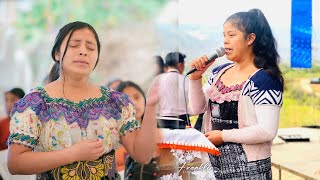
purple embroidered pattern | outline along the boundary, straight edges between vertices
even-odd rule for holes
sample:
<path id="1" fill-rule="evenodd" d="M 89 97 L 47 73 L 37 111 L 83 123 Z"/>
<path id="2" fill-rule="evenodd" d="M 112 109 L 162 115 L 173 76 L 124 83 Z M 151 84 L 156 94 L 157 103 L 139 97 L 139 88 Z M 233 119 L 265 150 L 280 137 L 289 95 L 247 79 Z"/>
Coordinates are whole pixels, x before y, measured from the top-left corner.
<path id="1" fill-rule="evenodd" d="M 77 122 L 80 127 L 85 128 L 87 127 L 90 120 L 96 120 L 102 115 L 107 119 L 113 118 L 117 120 L 121 119 L 122 108 L 130 103 L 132 104 L 127 95 L 116 91 L 111 91 L 103 87 L 100 87 L 102 96 L 98 98 L 92 98 L 84 100 L 77 103 L 71 101 L 67 99 L 59 98 L 50 98 L 43 88 L 37 88 L 38 91 L 33 92 L 28 94 L 23 98 L 16 103 L 15 104 L 11 113 L 12 114 L 16 112 L 20 113 L 29 107 L 33 110 L 42 122 L 47 122 L 51 119 L 57 121 L 60 116 L 64 116 L 66 120 L 69 124 Z"/>

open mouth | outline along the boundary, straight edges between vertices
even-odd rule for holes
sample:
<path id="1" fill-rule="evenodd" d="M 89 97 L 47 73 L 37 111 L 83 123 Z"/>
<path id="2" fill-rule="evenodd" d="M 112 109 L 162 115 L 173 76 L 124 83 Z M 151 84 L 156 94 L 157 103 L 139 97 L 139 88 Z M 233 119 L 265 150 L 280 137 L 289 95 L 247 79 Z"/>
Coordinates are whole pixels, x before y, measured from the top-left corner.
<path id="1" fill-rule="evenodd" d="M 233 49 L 227 48 L 225 48 L 226 54 L 230 54 L 232 50 Z"/>

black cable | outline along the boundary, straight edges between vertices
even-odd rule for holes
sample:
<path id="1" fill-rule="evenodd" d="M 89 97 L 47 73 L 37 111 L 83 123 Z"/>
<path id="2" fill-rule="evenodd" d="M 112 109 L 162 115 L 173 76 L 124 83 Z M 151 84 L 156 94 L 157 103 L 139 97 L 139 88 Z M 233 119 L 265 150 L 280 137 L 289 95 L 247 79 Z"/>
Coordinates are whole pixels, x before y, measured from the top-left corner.
<path id="1" fill-rule="evenodd" d="M 187 75 L 185 75 L 184 78 L 183 85 L 184 97 L 185 103 L 186 113 L 187 121 L 187 125 L 191 127 L 191 123 L 189 117 L 188 110 L 188 106 L 186 96 L 186 92 L 185 83 Z"/>

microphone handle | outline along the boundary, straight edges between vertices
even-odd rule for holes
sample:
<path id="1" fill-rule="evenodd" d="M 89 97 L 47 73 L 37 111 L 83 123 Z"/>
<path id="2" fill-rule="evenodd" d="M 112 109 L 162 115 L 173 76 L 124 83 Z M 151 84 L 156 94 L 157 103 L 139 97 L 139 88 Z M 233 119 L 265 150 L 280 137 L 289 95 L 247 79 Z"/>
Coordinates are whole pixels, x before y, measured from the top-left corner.
<path id="1" fill-rule="evenodd" d="M 187 72 L 186 76 L 190 75 L 191 74 L 197 70 L 195 67 L 193 69 L 188 72 Z"/>
<path id="2" fill-rule="evenodd" d="M 211 63 L 213 61 L 219 57 L 217 54 L 214 54 L 208 57 L 208 62 L 207 60 L 206 65 Z"/>
<path id="3" fill-rule="evenodd" d="M 214 54 L 209 57 L 208 58 L 208 62 L 207 60 L 206 65 L 208 65 L 209 64 L 217 58 L 218 58 L 218 55 L 216 54 Z M 196 71 L 198 70 L 194 67 L 195 68 L 191 69 L 188 73 L 187 71 L 186 77 L 187 76 L 191 74 Z"/>

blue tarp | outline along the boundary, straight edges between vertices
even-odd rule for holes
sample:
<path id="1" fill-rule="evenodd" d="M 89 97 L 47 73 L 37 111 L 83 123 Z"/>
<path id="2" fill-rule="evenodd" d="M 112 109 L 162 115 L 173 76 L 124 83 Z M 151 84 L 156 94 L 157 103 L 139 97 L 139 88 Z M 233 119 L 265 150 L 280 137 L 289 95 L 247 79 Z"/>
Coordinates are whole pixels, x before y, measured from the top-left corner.
<path id="1" fill-rule="evenodd" d="M 291 68 L 311 68 L 312 50 L 311 44 L 312 38 L 312 0 L 292 0 L 291 29 Z"/>

